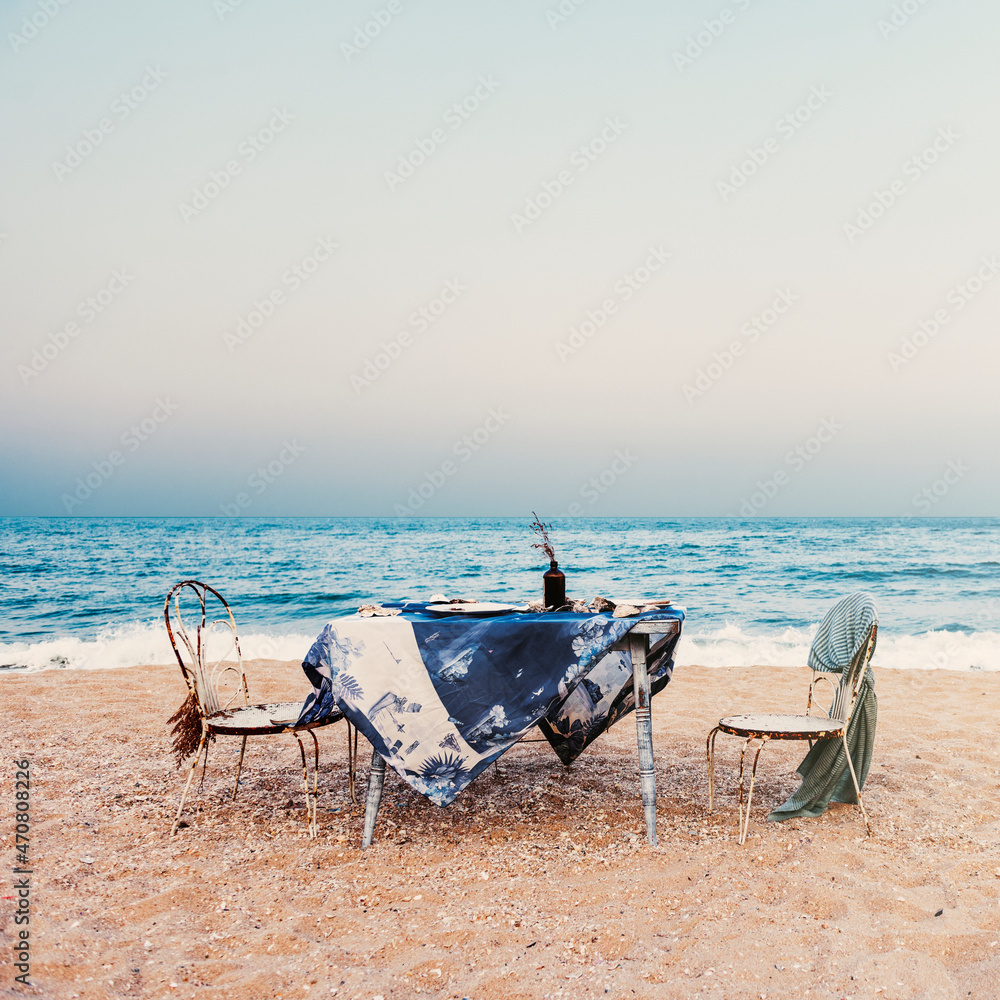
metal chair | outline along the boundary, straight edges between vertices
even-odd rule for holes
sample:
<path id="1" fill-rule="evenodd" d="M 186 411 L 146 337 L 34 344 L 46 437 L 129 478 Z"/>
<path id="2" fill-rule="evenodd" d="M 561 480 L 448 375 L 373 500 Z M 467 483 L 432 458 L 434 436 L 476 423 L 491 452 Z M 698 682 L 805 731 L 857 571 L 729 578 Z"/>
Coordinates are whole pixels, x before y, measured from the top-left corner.
<path id="1" fill-rule="evenodd" d="M 187 698 L 172 718 L 174 738 L 173 747 L 178 766 L 193 752 L 194 756 L 171 832 L 173 836 L 179 827 L 184 806 L 201 753 L 204 748 L 203 785 L 207 766 L 209 745 L 218 735 L 243 737 L 231 799 L 235 801 L 248 736 L 293 735 L 300 747 L 310 838 L 317 834 L 316 803 L 318 788 L 319 745 L 313 730 L 334 723 L 343 717 L 339 709 L 321 719 L 302 726 L 295 725 L 301 709 L 301 702 L 251 704 L 234 618 L 228 604 L 214 588 L 195 580 L 185 580 L 175 585 L 167 595 L 164 606 L 166 629 L 189 691 Z M 300 734 L 309 731 L 314 743 L 313 787 L 310 795 L 305 749 Z M 354 768 L 350 729 L 348 725 L 348 745 L 352 800 Z M 223 683 L 228 673 L 234 674 L 231 694 L 224 702 Z M 188 624 L 182 618 L 181 598 L 187 599 Z M 235 662 L 226 658 L 234 655 Z"/>
<path id="2" fill-rule="evenodd" d="M 862 687 L 870 672 L 869 663 L 875 648 L 878 628 L 877 613 L 870 595 L 858 592 L 839 602 L 824 618 L 810 651 L 809 666 L 813 669 L 805 715 L 748 714 L 724 717 L 709 734 L 706 745 L 709 785 L 709 814 L 714 809 L 714 762 L 715 739 L 719 731 L 745 739 L 740 756 L 739 783 L 739 843 L 744 844 L 747 837 L 751 803 L 758 761 L 765 745 L 772 740 L 809 741 L 811 747 L 817 741 L 840 739 L 842 743 L 854 789 L 868 835 L 871 829 L 848 741 L 848 733 Z M 821 681 L 827 681 L 834 690 L 833 703 L 827 716 L 812 715 L 816 685 Z M 745 751 L 755 739 L 761 741 L 753 760 L 745 813 L 743 807 Z M 831 677 L 835 673 L 841 673 L 839 684 Z"/>

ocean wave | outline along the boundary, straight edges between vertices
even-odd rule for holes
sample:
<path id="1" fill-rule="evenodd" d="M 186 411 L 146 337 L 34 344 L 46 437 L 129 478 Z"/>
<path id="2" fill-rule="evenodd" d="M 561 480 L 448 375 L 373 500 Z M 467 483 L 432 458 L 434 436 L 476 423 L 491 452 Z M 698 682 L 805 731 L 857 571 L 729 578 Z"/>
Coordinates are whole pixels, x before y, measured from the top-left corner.
<path id="1" fill-rule="evenodd" d="M 806 664 L 812 639 L 819 623 L 808 628 L 787 628 L 775 634 L 750 634 L 737 625 L 728 625 L 716 630 L 693 630 L 683 632 L 676 656 L 678 665 L 699 665 L 712 667 L 765 665 L 782 666 L 801 666 Z M 1000 671 L 1000 633 L 993 631 L 954 631 L 941 629 L 914 635 L 902 635 L 880 630 L 873 664 L 878 667 L 897 669 L 977 671 Z"/>
<path id="2" fill-rule="evenodd" d="M 0 670 L 99 669 L 154 664 L 172 664 L 176 661 L 161 622 L 145 622 L 104 630 L 92 639 L 66 637 L 34 642 L 0 643 Z M 677 665 L 726 666 L 805 666 L 818 623 L 804 628 L 788 627 L 770 632 L 750 632 L 732 623 L 717 629 L 685 629 L 676 654 Z M 936 630 L 916 635 L 894 634 L 885 630 L 880 632 L 874 662 L 879 667 L 899 669 L 977 671 L 1000 671 L 1000 632 Z M 261 659 L 300 662 L 316 636 L 299 630 L 277 630 L 270 632 L 250 632 L 239 636 L 244 660 Z"/>
<path id="3" fill-rule="evenodd" d="M 32 672 L 50 669 L 100 669 L 159 664 L 175 664 L 176 660 L 162 623 L 136 623 L 102 631 L 93 639 L 65 637 L 30 643 L 22 642 L 0 644 L 0 670 L 18 669 Z M 269 659 L 284 661 L 301 661 L 316 636 L 293 632 L 281 634 L 252 633 L 240 634 L 240 645 L 244 660 Z"/>

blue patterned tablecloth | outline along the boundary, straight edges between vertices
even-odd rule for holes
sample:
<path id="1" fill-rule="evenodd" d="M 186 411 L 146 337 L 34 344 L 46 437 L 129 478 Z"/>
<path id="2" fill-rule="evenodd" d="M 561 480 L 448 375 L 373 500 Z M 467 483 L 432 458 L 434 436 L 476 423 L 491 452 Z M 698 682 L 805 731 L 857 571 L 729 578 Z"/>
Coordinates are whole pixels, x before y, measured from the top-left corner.
<path id="1" fill-rule="evenodd" d="M 303 706 L 299 724 L 317 720 L 337 706 L 406 782 L 438 805 L 447 805 L 480 773 L 538 724 L 562 761 L 568 764 L 596 737 L 633 708 L 631 661 L 627 652 L 608 652 L 640 619 L 683 623 L 684 611 L 674 607 L 629 618 L 614 618 L 611 614 L 517 613 L 486 618 L 430 612 L 426 603 L 383 604 L 401 610 L 399 615 L 382 617 L 347 617 L 328 623 L 310 649 L 302 666 L 314 689 Z M 662 689 L 670 679 L 679 629 L 649 666 L 652 693 Z"/>

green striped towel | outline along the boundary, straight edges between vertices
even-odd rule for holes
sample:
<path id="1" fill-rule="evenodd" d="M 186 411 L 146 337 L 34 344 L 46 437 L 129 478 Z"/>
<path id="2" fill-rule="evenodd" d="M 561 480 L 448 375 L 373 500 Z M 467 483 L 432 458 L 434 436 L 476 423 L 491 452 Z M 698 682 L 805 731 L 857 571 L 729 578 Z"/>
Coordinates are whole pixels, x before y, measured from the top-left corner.
<path id="1" fill-rule="evenodd" d="M 826 616 L 820 625 L 810 651 L 808 665 L 815 670 L 850 675 L 852 668 L 865 669 L 865 674 L 847 732 L 847 740 L 859 787 L 863 787 L 871 764 L 877 717 L 877 701 L 874 689 L 874 676 L 869 661 L 874 652 L 875 642 L 868 651 L 868 642 L 874 631 L 877 637 L 878 615 L 872 595 L 864 592 L 856 592 L 837 603 Z M 830 802 L 856 803 L 857 799 L 841 738 L 817 741 L 796 770 L 802 779 L 801 785 L 787 801 L 769 814 L 768 821 L 781 821 L 801 816 L 816 817 L 826 811 Z"/>

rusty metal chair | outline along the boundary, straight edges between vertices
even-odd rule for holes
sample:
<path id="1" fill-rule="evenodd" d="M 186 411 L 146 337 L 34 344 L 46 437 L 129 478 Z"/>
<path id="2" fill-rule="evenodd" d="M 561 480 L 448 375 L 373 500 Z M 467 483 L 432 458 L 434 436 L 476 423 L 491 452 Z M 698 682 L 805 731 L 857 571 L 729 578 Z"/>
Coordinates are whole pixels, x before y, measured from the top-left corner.
<path id="1" fill-rule="evenodd" d="M 813 671 L 805 715 L 748 714 L 724 717 L 709 734 L 706 745 L 709 786 L 709 814 L 714 809 L 714 761 L 715 737 L 721 732 L 743 738 L 739 772 L 739 843 L 744 844 L 747 837 L 751 805 L 758 760 L 765 745 L 772 740 L 810 741 L 811 753 L 800 767 L 805 794 L 825 783 L 826 794 L 818 811 L 825 810 L 832 789 L 838 784 L 837 776 L 810 774 L 813 744 L 818 741 L 841 740 L 856 798 L 869 836 L 871 828 L 861 793 L 874 737 L 874 681 L 869 664 L 875 648 L 878 628 L 877 611 L 869 594 L 859 592 L 841 600 L 824 618 L 810 651 L 809 664 Z M 833 703 L 827 716 L 813 715 L 814 694 L 819 681 L 826 681 L 834 690 Z M 851 724 L 863 686 L 872 709 L 867 733 L 861 734 Z M 744 813 L 743 803 L 745 753 L 754 740 L 761 741 L 754 757 Z M 859 783 L 854 758 L 864 759 L 864 769 Z M 793 815 L 817 815 L 801 811 L 771 818 L 789 818 Z M 849 729 L 855 746 L 849 746 Z M 841 676 L 838 684 L 833 678 L 838 672 Z M 842 768 L 837 754 L 836 766 Z"/>
<path id="2" fill-rule="evenodd" d="M 318 791 L 319 744 L 313 731 L 342 719 L 339 709 L 321 719 L 302 726 L 296 725 L 302 702 L 251 704 L 235 621 L 228 604 L 214 588 L 195 580 L 185 580 L 172 587 L 163 605 L 166 629 L 190 693 L 172 718 L 174 738 L 173 746 L 178 768 L 190 754 L 194 756 L 171 831 L 172 836 L 180 826 L 183 809 L 198 762 L 204 749 L 202 784 L 206 775 L 209 745 L 219 736 L 243 737 L 231 799 L 235 802 L 247 740 L 250 736 L 293 735 L 300 747 L 310 838 L 317 836 L 316 802 Z M 314 744 L 313 788 L 310 794 L 305 749 L 300 734 L 308 730 Z M 353 799 L 354 756 L 351 752 L 351 734 L 348 726 L 349 765 Z M 186 623 L 182 617 L 182 597 L 188 602 Z M 227 698 L 222 690 L 230 679 L 232 691 Z"/>

